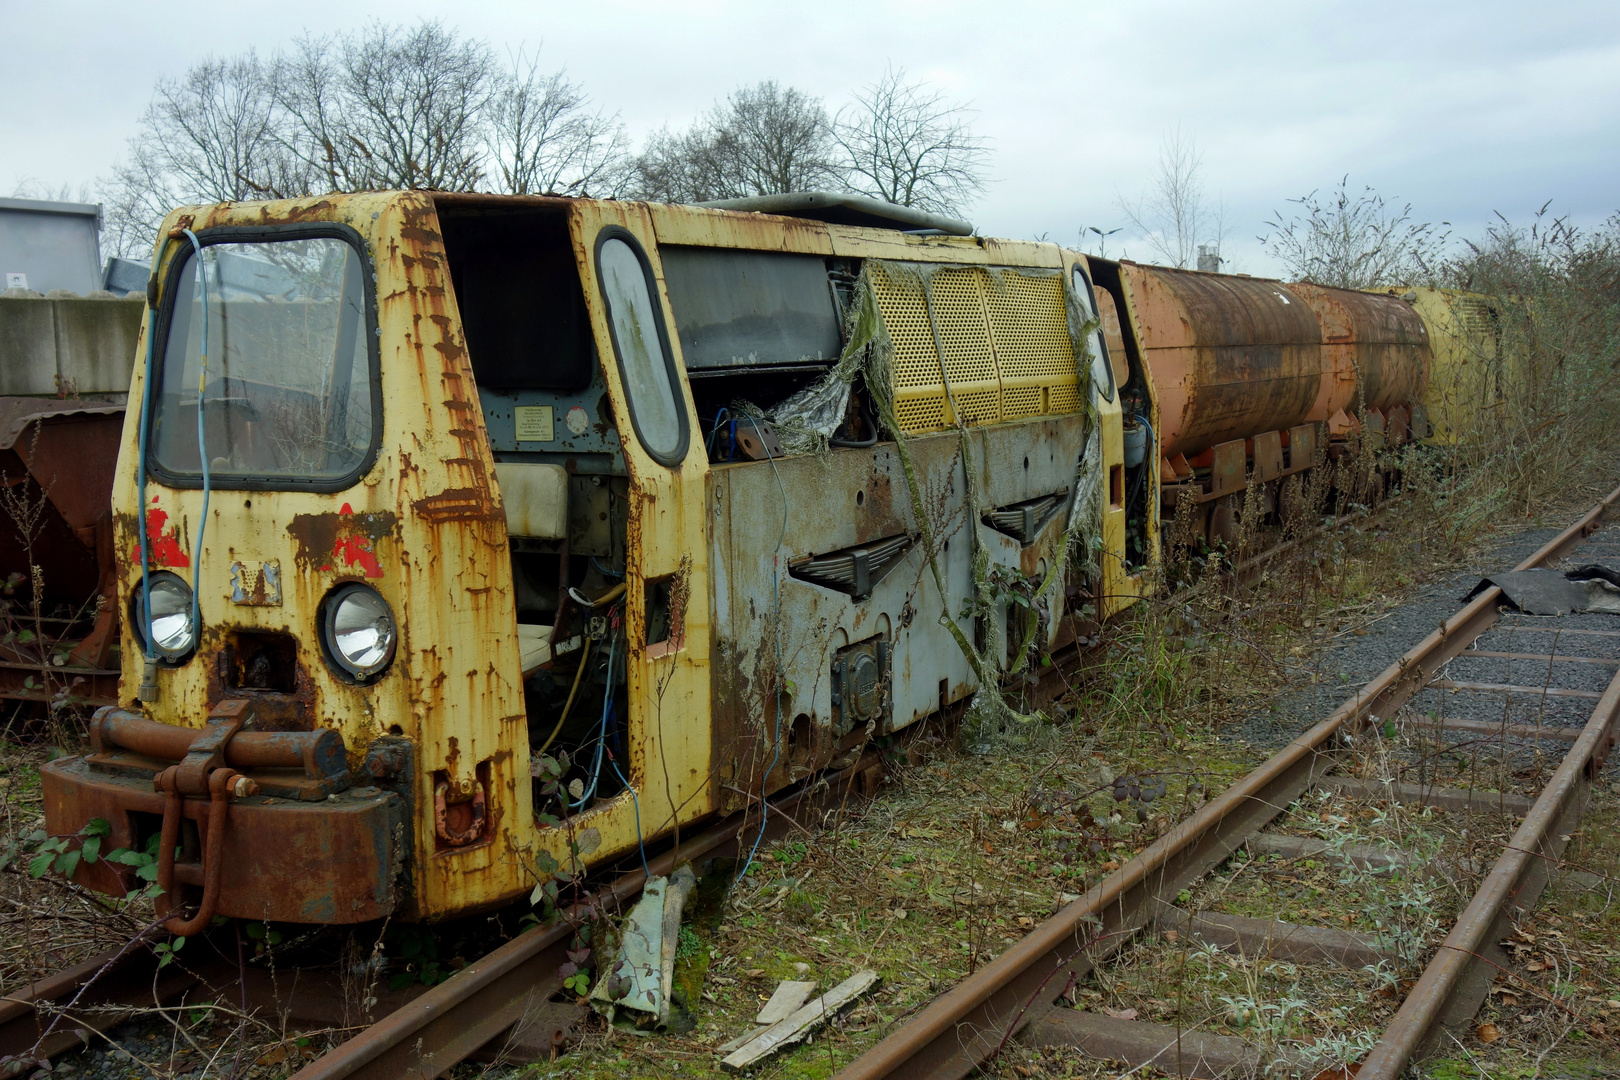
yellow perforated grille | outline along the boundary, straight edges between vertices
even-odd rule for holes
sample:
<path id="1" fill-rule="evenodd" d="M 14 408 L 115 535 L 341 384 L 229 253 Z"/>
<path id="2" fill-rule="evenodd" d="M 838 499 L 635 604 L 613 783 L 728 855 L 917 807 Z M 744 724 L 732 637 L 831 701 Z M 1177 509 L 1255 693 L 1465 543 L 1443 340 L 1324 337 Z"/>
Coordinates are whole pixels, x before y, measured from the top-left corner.
<path id="1" fill-rule="evenodd" d="M 1062 387 L 1072 389 L 1077 385 L 1077 371 L 1067 323 L 1061 279 L 1056 276 L 1032 277 L 1012 272 L 1001 272 L 986 291 L 985 300 L 996 351 L 1004 394 L 1004 420 L 1053 411 L 1050 392 Z M 1078 404 L 1078 394 L 1069 396 Z"/>
<path id="2" fill-rule="evenodd" d="M 891 275 L 880 263 L 870 273 L 871 284 L 893 348 L 892 362 L 893 388 L 898 423 L 908 433 L 941 429 L 947 424 L 944 396 L 940 381 L 938 358 L 920 276 L 901 273 Z"/>
<path id="3" fill-rule="evenodd" d="M 1080 407 L 1079 385 L 1059 275 L 1003 269 L 993 274 L 982 268 L 872 262 L 867 264 L 875 296 L 893 347 L 893 388 L 898 422 L 908 434 L 940 430 L 955 423 L 952 401 L 966 424 L 979 425 L 1032 416 L 1073 412 Z"/>

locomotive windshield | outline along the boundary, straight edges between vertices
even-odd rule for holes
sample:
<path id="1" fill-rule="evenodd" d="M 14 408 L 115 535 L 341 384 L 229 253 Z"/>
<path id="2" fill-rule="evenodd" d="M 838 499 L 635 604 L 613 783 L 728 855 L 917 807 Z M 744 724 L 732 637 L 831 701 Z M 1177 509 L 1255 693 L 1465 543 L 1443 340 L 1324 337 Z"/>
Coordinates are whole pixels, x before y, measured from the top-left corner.
<path id="1" fill-rule="evenodd" d="M 210 484 L 222 487 L 336 488 L 355 478 L 369 457 L 375 439 L 379 409 L 375 393 L 363 258 L 355 245 L 335 236 L 205 245 L 198 260 L 188 246 L 166 299 L 167 329 L 151 418 L 149 457 L 153 472 L 177 486 L 200 486 L 202 454 L 207 453 Z M 199 260 L 204 270 L 204 288 L 196 280 Z M 204 423 L 198 426 L 199 391 Z M 208 348 L 201 349 L 205 322 Z"/>

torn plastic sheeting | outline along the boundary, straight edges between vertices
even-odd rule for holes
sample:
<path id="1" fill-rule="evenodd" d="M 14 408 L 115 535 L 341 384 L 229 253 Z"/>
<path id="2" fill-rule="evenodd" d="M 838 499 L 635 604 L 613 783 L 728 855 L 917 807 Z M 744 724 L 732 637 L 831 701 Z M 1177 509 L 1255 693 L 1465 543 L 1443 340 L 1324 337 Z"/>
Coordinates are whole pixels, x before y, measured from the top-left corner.
<path id="1" fill-rule="evenodd" d="M 1546 569 L 1506 572 L 1485 577 L 1464 599 L 1471 599 L 1493 585 L 1501 589 L 1505 599 L 1521 613 L 1540 616 L 1560 616 L 1578 612 L 1620 614 L 1620 573 L 1599 565 L 1586 565 L 1564 573 Z"/>
<path id="2" fill-rule="evenodd" d="M 621 1028 L 643 1034 L 665 1030 L 669 1024 L 674 965 L 683 910 L 697 883 L 691 868 L 683 864 L 670 878 L 654 877 L 646 883 L 641 898 L 624 919 L 619 948 L 611 966 L 607 968 L 590 995 L 591 1006 L 611 1024 L 617 1023 Z"/>

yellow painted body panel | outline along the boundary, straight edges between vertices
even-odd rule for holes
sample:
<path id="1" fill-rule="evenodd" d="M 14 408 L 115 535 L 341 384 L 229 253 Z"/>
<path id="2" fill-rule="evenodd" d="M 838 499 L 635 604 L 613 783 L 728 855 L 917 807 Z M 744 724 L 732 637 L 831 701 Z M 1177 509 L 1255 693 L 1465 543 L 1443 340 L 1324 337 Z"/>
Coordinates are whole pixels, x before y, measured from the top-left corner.
<path id="1" fill-rule="evenodd" d="M 432 918 L 522 891 L 527 875 L 512 853 L 533 834 L 523 702 L 505 525 L 486 438 L 467 419 L 481 414 L 437 237 L 437 220 L 429 196 L 414 193 L 335 196 L 277 204 L 194 208 L 172 214 L 163 229 L 335 220 L 353 226 L 365 240 L 375 269 L 384 410 L 379 452 L 370 471 L 343 493 L 214 490 L 202 550 L 193 550 L 203 492 L 147 481 L 148 507 L 165 512 L 189 563 L 202 559 L 198 599 L 203 630 L 197 658 L 176 668 L 159 668 L 160 700 L 144 705 L 148 716 L 162 722 L 200 727 L 218 694 L 212 661 L 230 630 L 284 630 L 299 641 L 299 664 L 310 680 L 314 721 L 341 731 L 356 770 L 368 742 L 395 729 L 416 746 L 415 855 L 408 863 L 413 908 L 401 914 Z M 336 583 L 352 580 L 375 586 L 395 612 L 400 642 L 391 670 L 372 686 L 356 686 L 337 677 L 321 657 L 316 622 L 319 602 Z M 480 763 L 489 763 L 492 836 L 490 842 L 433 855 L 433 771 L 444 770 L 452 781 L 471 779 Z M 137 528 L 138 409 L 128 412 L 114 498 L 118 551 L 127 556 L 141 544 Z M 283 602 L 278 606 L 242 606 L 229 601 L 231 562 L 280 561 Z M 123 628 L 121 701 L 136 709 L 143 652 L 127 619 Z M 371 578 L 336 552 L 339 540 L 356 538 L 359 521 L 373 523 L 368 543 L 382 574 Z M 125 556 L 119 563 L 119 595 L 132 596 L 140 580 L 139 561 Z M 161 247 L 159 281 L 182 248 L 172 241 Z M 142 400 L 144 365 L 137 365 L 130 401 Z"/>
<path id="2" fill-rule="evenodd" d="M 1428 328 L 1432 354 L 1429 377 L 1421 402 L 1433 431 L 1427 442 L 1449 445 L 1478 440 L 1492 426 L 1507 419 L 1505 410 L 1523 388 L 1522 372 L 1514 368 L 1500 350 L 1493 301 L 1485 295 L 1447 289 L 1420 288 L 1394 291 L 1397 296 L 1415 292 L 1413 306 Z"/>

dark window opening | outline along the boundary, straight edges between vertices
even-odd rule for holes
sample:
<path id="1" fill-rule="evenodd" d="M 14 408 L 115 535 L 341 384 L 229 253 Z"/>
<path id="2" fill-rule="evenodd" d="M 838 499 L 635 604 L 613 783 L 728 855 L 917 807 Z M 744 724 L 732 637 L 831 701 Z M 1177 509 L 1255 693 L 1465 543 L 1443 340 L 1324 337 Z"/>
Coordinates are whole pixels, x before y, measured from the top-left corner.
<path id="1" fill-rule="evenodd" d="M 753 437 L 753 420 L 737 415 L 731 406 L 742 400 L 768 410 L 822 377 L 842 353 L 842 320 L 851 296 L 856 267 L 847 261 L 830 262 L 816 255 L 720 248 L 671 246 L 659 248 L 671 309 L 710 461 L 720 462 L 763 457 L 743 444 L 772 446 L 771 437 Z M 834 435 L 834 445 L 869 445 L 876 440 L 871 408 L 859 387 L 851 397 L 846 421 Z"/>
<path id="2" fill-rule="evenodd" d="M 479 385 L 507 389 L 578 390 L 590 383 L 594 365 L 591 336 L 577 264 L 565 215 L 556 212 L 534 213 L 471 211 L 442 211 L 441 220 L 450 272 L 475 377 Z"/>
<path id="3" fill-rule="evenodd" d="M 841 350 L 839 322 L 826 266 L 820 256 L 713 248 L 669 246 L 659 248 L 668 292 L 687 371 L 835 361 Z"/>
<path id="4" fill-rule="evenodd" d="M 1110 355 L 1112 380 L 1116 383 L 1127 439 L 1137 439 L 1142 448 L 1140 464 L 1126 467 L 1119 498 L 1113 500 L 1125 509 L 1125 564 L 1133 572 L 1146 564 L 1149 541 L 1150 500 L 1158 499 L 1158 485 L 1152 480 L 1161 455 L 1156 432 L 1151 429 L 1152 400 L 1147 388 L 1139 344 L 1124 298 L 1118 263 L 1092 258 L 1089 263 L 1107 343 L 1123 352 L 1123 357 Z"/>

